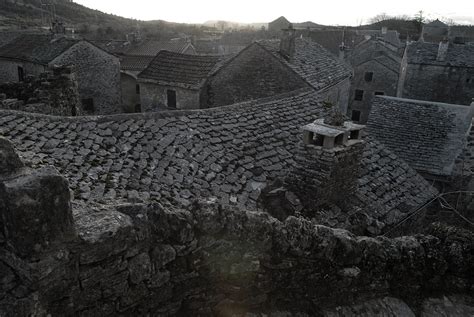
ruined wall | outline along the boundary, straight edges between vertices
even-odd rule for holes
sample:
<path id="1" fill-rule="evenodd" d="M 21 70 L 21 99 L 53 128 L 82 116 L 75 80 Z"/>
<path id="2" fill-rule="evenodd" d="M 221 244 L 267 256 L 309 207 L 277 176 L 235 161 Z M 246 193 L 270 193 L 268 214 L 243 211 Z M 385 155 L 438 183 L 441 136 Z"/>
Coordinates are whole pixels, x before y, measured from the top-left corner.
<path id="1" fill-rule="evenodd" d="M 291 217 L 282 223 L 264 213 L 239 210 L 202 202 L 186 210 L 164 208 L 158 204 L 106 206 L 102 205 L 70 205 L 68 182 L 50 167 L 33 171 L 25 169 L 8 142 L 0 138 L 0 314 L 8 316 L 89 315 L 111 316 L 122 315 L 211 315 L 226 316 L 248 312 L 274 313 L 283 311 L 313 315 L 334 310 L 340 305 L 364 304 L 370 308 L 381 307 L 366 301 L 385 302 L 387 296 L 397 297 L 391 305 L 394 310 L 423 310 L 427 297 L 455 294 L 469 294 L 472 290 L 473 249 L 471 233 L 444 227 L 433 227 L 430 235 L 420 235 L 395 239 L 356 237 L 348 232 L 315 225 L 309 221 Z M 472 308 L 464 303 L 457 306 L 457 315 L 470 315 Z"/>
<path id="2" fill-rule="evenodd" d="M 46 71 L 47 67 L 43 66 L 43 65 L 20 61 L 4 59 L 0 59 L 0 83 L 13 82 L 19 82 L 18 67 L 22 67 L 24 71 L 24 75 L 26 76 L 30 75 L 37 76 Z"/>
<path id="3" fill-rule="evenodd" d="M 92 98 L 94 105 L 94 114 L 113 114 L 122 112 L 121 101 L 120 66 L 120 62 L 118 58 L 100 49 L 85 41 L 82 41 L 73 46 L 50 63 L 50 65 L 74 65 L 76 71 L 81 99 L 85 99 Z"/>
<path id="4" fill-rule="evenodd" d="M 136 87 L 138 83 L 136 78 L 131 75 L 122 72 L 121 75 L 122 106 L 124 107 L 124 111 L 130 113 L 135 112 L 137 105 L 141 103 L 140 98 L 140 94 L 137 94 Z"/>
<path id="5" fill-rule="evenodd" d="M 288 92 L 308 86 L 300 77 L 259 45 L 255 44 L 247 48 L 209 79 L 202 92 L 201 101 L 201 107 L 205 108 L 233 104 L 238 102 L 272 96 L 276 94 Z"/>
<path id="6" fill-rule="evenodd" d="M 371 60 L 354 67 L 354 75 L 350 92 L 350 111 L 347 115 L 352 116 L 352 110 L 361 111 L 359 123 L 366 123 L 370 113 L 372 102 L 376 92 L 383 92 L 384 95 L 391 96 L 396 96 L 399 77 L 398 72 L 394 72 L 394 71 L 373 60 Z M 355 100 L 355 89 L 364 91 L 363 99 L 361 101 Z M 365 81 L 365 75 L 368 71 L 373 73 L 373 77 L 371 81 Z"/>
<path id="7" fill-rule="evenodd" d="M 176 109 L 182 110 L 191 109 L 199 109 L 199 90 L 186 89 L 173 86 L 166 86 L 150 83 L 140 82 L 140 87 L 141 91 L 140 95 L 142 111 L 147 112 L 153 111 L 168 110 L 167 103 L 167 90 L 174 90 L 176 93 Z"/>
<path id="8" fill-rule="evenodd" d="M 350 93 L 351 83 L 351 79 L 347 78 L 339 83 L 325 90 L 320 92 L 319 95 L 321 96 L 322 100 L 326 100 L 330 102 L 338 107 L 342 113 L 347 113 L 349 104 Z"/>
<path id="9" fill-rule="evenodd" d="M 50 70 L 49 72 L 40 74 L 38 77 L 27 76 L 24 82 L 16 83 L 8 83 L 0 84 L 0 108 L 14 110 L 60 116 L 77 116 L 82 114 L 82 108 L 80 101 L 76 76 L 72 67 L 58 67 Z"/>
<path id="10" fill-rule="evenodd" d="M 403 92 L 402 97 L 404 98 L 442 102 L 456 104 L 466 105 L 470 104 L 474 95 L 474 68 L 448 67 L 429 65 L 413 64 L 409 64 L 406 73 L 406 77 L 403 84 Z"/>

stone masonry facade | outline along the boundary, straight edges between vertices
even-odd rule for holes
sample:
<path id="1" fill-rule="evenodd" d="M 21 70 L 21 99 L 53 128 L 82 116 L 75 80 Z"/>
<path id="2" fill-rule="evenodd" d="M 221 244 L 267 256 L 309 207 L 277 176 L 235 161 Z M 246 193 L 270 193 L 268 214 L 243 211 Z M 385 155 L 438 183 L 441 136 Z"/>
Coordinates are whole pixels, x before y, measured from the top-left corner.
<path id="1" fill-rule="evenodd" d="M 82 106 L 80 100 L 76 75 L 73 67 L 57 67 L 52 69 L 48 72 L 36 77 L 30 75 L 25 78 L 25 81 L 17 83 L 8 83 L 0 84 L 0 108 L 52 115 L 61 116 L 78 116 L 82 114 Z"/>
<path id="2" fill-rule="evenodd" d="M 293 217 L 280 221 L 265 213 L 240 210 L 207 202 L 198 202 L 186 210 L 153 204 L 138 204 L 104 205 L 71 203 L 67 180 L 50 167 L 32 170 L 24 166 L 7 140 L 0 139 L 0 285 L 0 315 L 45 316 L 51 315 L 106 316 L 129 315 L 182 315 L 221 316 L 253 314 L 308 315 L 338 316 L 341 311 L 371 311 L 376 309 L 412 317 L 416 313 L 429 314 L 440 310 L 450 312 L 450 316 L 465 316 L 474 314 L 472 299 L 461 294 L 472 293 L 473 248 L 471 232 L 435 225 L 422 234 L 394 239 L 359 237 L 345 231 L 316 225 L 307 220 Z"/>
<path id="3" fill-rule="evenodd" d="M 88 112 L 94 114 L 111 114 L 123 112 L 122 109 L 120 74 L 120 62 L 119 58 L 112 55 L 85 41 L 81 41 L 76 44 L 52 61 L 49 65 L 74 65 L 78 82 L 80 95 L 82 100 L 92 99 L 93 108 Z"/>
<path id="4" fill-rule="evenodd" d="M 226 63 L 219 71 L 209 78 L 201 93 L 201 102 L 202 108 L 207 108 L 232 104 L 253 99 L 263 98 L 308 87 L 307 83 L 297 74 L 270 54 L 258 44 L 254 44 L 249 46 L 235 57 Z"/>

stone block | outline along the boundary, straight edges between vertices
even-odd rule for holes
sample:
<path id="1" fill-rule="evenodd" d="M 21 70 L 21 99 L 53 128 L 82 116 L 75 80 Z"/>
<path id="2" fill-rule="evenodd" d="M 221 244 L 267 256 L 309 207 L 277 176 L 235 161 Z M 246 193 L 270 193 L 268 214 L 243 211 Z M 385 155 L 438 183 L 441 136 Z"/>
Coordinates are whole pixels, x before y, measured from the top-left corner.
<path id="1" fill-rule="evenodd" d="M 0 174 L 10 173 L 17 169 L 21 168 L 24 166 L 20 159 L 16 153 L 11 142 L 4 138 L 0 138 Z"/>

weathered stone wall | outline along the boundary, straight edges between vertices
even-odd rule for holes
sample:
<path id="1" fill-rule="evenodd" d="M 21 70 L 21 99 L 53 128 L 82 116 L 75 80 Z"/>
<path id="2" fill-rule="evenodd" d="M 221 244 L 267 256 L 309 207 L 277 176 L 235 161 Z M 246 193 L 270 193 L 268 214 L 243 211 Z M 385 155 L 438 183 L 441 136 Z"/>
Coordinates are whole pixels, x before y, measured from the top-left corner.
<path id="1" fill-rule="evenodd" d="M 33 76 L 37 76 L 46 71 L 47 67 L 39 64 L 35 64 L 21 61 L 4 59 L 0 59 L 0 83 L 13 82 L 19 82 L 18 67 L 22 67 L 24 71 L 25 76 L 31 75 Z"/>
<path id="2" fill-rule="evenodd" d="M 470 104 L 474 95 L 474 68 L 448 67 L 428 65 L 409 64 L 406 73 L 406 77 L 403 86 L 403 93 L 402 97 L 406 98 L 422 100 L 435 101 L 448 103 L 466 105 Z"/>
<path id="3" fill-rule="evenodd" d="M 167 106 L 167 90 L 174 90 L 176 93 L 176 108 L 180 110 L 195 109 L 199 109 L 200 105 L 199 94 L 199 90 L 194 90 L 171 86 L 166 86 L 150 83 L 140 82 L 140 87 L 141 91 L 140 96 L 142 108 L 142 111 L 147 112 L 169 110 Z"/>
<path id="4" fill-rule="evenodd" d="M 359 176 L 360 163 L 364 146 L 364 141 L 350 141 L 350 145 L 338 146 L 332 149 L 326 149 L 320 146 L 308 145 L 301 143 L 297 149 L 298 153 L 295 158 L 296 163 L 294 170 L 290 172 L 286 180 L 286 183 L 289 189 L 296 193 L 305 206 L 306 211 L 317 210 L 320 206 L 334 204 L 343 209 L 354 198 L 357 188 L 357 183 Z"/>
<path id="5" fill-rule="evenodd" d="M 0 138 L 0 315 L 11 316 L 82 315 L 211 315 L 226 316 L 251 312 L 271 313 L 281 311 L 330 315 L 340 305 L 362 304 L 366 309 L 425 310 L 427 297 L 466 293 L 468 302 L 459 303 L 452 316 L 463 316 L 472 312 L 472 300 L 473 278 L 471 273 L 474 268 L 472 233 L 440 226 L 431 227 L 429 234 L 394 239 L 357 237 L 346 231 L 316 225 L 304 219 L 291 217 L 282 223 L 265 213 L 239 210 L 202 202 L 184 211 L 158 205 L 76 205 L 70 209 L 68 182 L 50 167 L 34 171 L 25 169 L 8 141 Z M 401 298 L 408 306 L 396 299 L 384 304 L 386 296 Z"/>
<path id="6" fill-rule="evenodd" d="M 85 41 L 81 41 L 53 60 L 49 65 L 74 65 L 76 71 L 81 99 L 85 99 L 92 98 L 94 103 L 94 114 L 113 114 L 122 112 L 121 101 L 120 66 L 120 62 L 118 58 L 104 51 Z"/>
<path id="7" fill-rule="evenodd" d="M 136 111 L 136 106 L 141 103 L 140 98 L 140 94 L 137 93 L 136 86 L 138 83 L 136 77 L 126 73 L 122 72 L 121 75 L 121 82 L 122 100 L 122 104 L 124 108 L 124 111 L 130 113 Z"/>
<path id="8" fill-rule="evenodd" d="M 384 95 L 391 96 L 396 96 L 399 77 L 398 73 L 386 67 L 374 60 L 371 60 L 354 67 L 354 75 L 350 92 L 350 109 L 349 116 L 352 110 L 356 110 L 361 112 L 359 122 L 366 123 L 369 116 L 373 99 L 376 92 L 383 92 Z M 355 100 L 355 91 L 356 89 L 365 91 L 364 92 L 362 101 Z M 365 79 L 366 72 L 372 72 L 373 76 L 372 81 L 368 82 Z"/>
<path id="9" fill-rule="evenodd" d="M 8 83 L 0 84 L 0 108 L 14 110 L 60 116 L 77 116 L 82 114 L 82 108 L 80 101 L 76 76 L 72 67 L 59 67 L 53 69 L 46 73 L 43 73 L 37 77 L 27 76 L 24 82 L 16 83 Z"/>
<path id="10" fill-rule="evenodd" d="M 301 77 L 284 65 L 268 52 L 260 46 L 255 44 L 250 46 L 231 61 L 210 78 L 204 87 L 201 96 L 201 108 L 206 108 L 232 104 L 244 101 L 272 96 L 276 94 L 293 91 L 308 86 Z"/>
<path id="11" fill-rule="evenodd" d="M 322 100 L 326 100 L 330 102 L 338 107 L 342 113 L 347 113 L 349 104 L 350 93 L 351 83 L 351 79 L 347 78 L 339 83 L 319 93 L 322 99 Z"/>

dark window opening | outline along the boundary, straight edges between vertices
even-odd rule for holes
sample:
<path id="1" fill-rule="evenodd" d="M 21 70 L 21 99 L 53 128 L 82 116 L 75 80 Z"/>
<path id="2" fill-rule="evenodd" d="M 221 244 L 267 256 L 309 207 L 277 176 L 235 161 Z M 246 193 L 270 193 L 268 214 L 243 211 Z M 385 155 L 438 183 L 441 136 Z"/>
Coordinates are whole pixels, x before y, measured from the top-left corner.
<path id="1" fill-rule="evenodd" d="M 344 138 L 344 134 L 340 134 L 342 135 L 338 135 L 335 139 L 335 145 L 342 145 L 343 143 Z"/>
<path id="2" fill-rule="evenodd" d="M 384 92 L 377 91 L 373 93 L 375 94 L 373 95 L 377 96 L 381 95 L 385 95 Z"/>
<path id="3" fill-rule="evenodd" d="M 373 79 L 373 72 L 366 72 L 365 75 L 365 81 L 367 82 L 371 82 Z"/>
<path id="4" fill-rule="evenodd" d="M 323 146 L 324 142 L 324 136 L 322 135 L 318 135 L 318 133 L 314 139 L 314 145 L 319 146 Z"/>
<path id="5" fill-rule="evenodd" d="M 350 135 L 350 139 L 352 140 L 356 140 L 360 138 L 360 130 L 354 130 L 356 131 L 351 131 Z"/>
<path id="6" fill-rule="evenodd" d="M 141 109 L 141 104 L 136 104 L 135 107 L 135 109 L 134 109 L 136 113 L 138 113 L 142 112 Z"/>
<path id="7" fill-rule="evenodd" d="M 19 66 L 18 67 L 18 80 L 21 82 L 25 81 L 24 80 L 24 71 L 23 67 Z"/>
<path id="8" fill-rule="evenodd" d="M 167 90 L 167 106 L 170 108 L 176 109 L 176 91 L 172 90 Z"/>
<path id="9" fill-rule="evenodd" d="M 360 121 L 361 113 L 361 111 L 357 110 L 353 110 L 352 113 L 351 117 L 352 121 L 358 121 L 356 122 Z"/>
<path id="10" fill-rule="evenodd" d="M 466 81 L 466 83 L 471 83 L 471 78 L 467 78 Z"/>
<path id="11" fill-rule="evenodd" d="M 94 111 L 94 103 L 93 98 L 89 98 L 85 99 L 82 99 L 82 104 L 84 111 L 85 111 L 89 113 L 93 113 Z"/>
<path id="12" fill-rule="evenodd" d="M 355 90 L 355 95 L 354 99 L 357 101 L 362 101 L 363 99 L 364 91 L 362 90 Z"/>
<path id="13" fill-rule="evenodd" d="M 136 94 L 140 94 L 140 85 L 138 84 L 136 84 Z"/>

